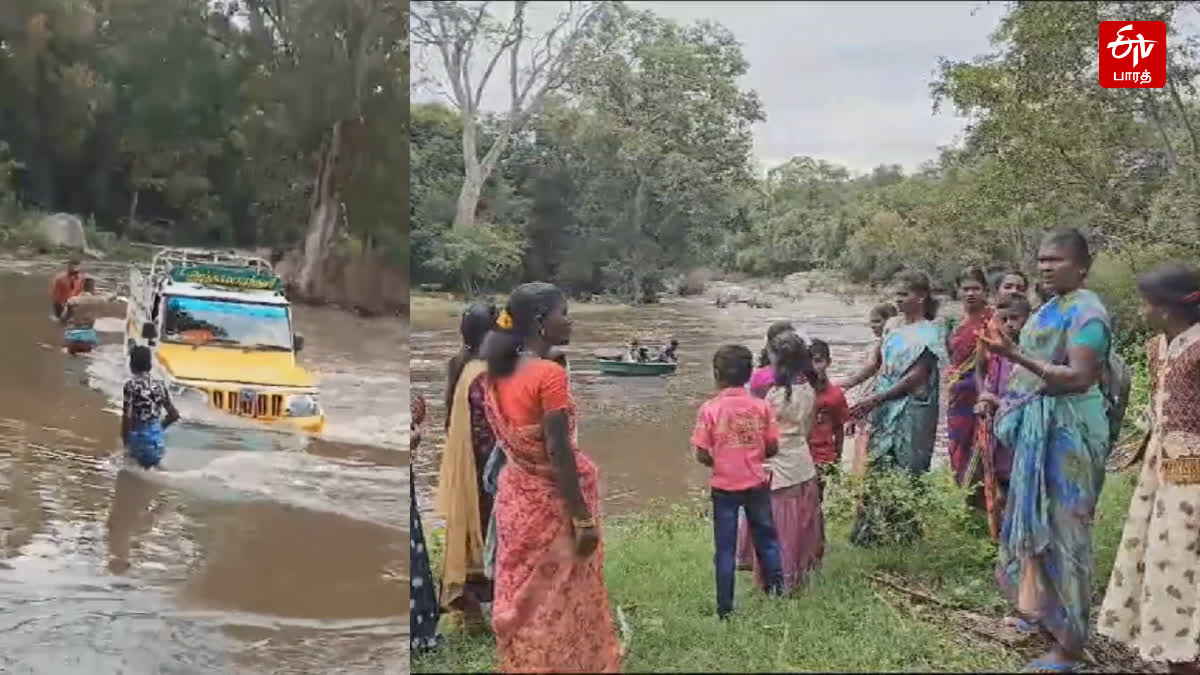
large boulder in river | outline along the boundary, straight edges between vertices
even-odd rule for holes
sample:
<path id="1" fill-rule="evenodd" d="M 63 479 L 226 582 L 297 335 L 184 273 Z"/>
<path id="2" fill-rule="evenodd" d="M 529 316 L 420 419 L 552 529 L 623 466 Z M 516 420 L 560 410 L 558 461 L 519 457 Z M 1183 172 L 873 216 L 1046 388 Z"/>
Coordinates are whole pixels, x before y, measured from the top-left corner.
<path id="1" fill-rule="evenodd" d="M 83 252 L 87 249 L 87 241 L 82 220 L 76 216 L 66 213 L 57 213 L 43 218 L 39 225 L 39 232 L 47 245 L 57 248 L 66 248 Z"/>

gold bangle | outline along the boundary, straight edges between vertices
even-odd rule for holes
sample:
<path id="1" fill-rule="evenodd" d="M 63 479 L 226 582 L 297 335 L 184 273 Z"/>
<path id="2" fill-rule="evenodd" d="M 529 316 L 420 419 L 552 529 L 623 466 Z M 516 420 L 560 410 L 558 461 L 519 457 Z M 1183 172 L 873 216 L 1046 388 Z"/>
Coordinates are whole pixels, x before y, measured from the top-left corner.
<path id="1" fill-rule="evenodd" d="M 597 526 L 593 517 L 579 519 L 574 517 L 572 520 L 572 524 L 575 529 L 593 529 Z"/>

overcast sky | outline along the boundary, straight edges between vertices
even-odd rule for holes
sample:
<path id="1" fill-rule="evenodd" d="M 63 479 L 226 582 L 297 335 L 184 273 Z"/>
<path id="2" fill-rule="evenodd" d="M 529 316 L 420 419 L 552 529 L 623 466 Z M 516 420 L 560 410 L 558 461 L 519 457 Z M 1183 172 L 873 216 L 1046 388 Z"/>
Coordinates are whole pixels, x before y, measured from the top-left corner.
<path id="1" fill-rule="evenodd" d="M 715 20 L 730 29 L 742 43 L 750 67 L 742 86 L 757 91 L 764 104 L 767 120 L 755 127 L 756 153 L 763 168 L 769 168 L 800 154 L 846 165 L 856 171 L 867 171 L 880 163 L 898 163 L 910 170 L 937 156 L 938 147 L 953 142 L 965 124 L 950 111 L 933 115 L 929 87 L 939 57 L 965 60 L 990 50 L 988 39 L 1004 10 L 1003 3 L 966 0 L 959 2 L 629 2 L 631 6 L 687 23 L 700 19 Z M 484 99 L 485 107 L 501 110 L 506 104 L 505 75 L 497 71 Z M 412 92 L 416 101 L 435 98 L 428 90 Z M 533 3 L 544 12 L 551 3 Z M 422 57 L 414 53 L 414 69 Z"/>

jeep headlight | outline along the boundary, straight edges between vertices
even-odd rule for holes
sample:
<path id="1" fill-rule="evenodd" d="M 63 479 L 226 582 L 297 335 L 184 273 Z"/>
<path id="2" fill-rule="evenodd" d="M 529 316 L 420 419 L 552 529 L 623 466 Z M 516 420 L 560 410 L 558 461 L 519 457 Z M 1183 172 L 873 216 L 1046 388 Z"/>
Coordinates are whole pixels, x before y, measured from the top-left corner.
<path id="1" fill-rule="evenodd" d="M 285 408 L 285 415 L 289 417 L 312 417 L 320 414 L 320 407 L 316 395 L 312 394 L 298 394 L 289 396 Z"/>

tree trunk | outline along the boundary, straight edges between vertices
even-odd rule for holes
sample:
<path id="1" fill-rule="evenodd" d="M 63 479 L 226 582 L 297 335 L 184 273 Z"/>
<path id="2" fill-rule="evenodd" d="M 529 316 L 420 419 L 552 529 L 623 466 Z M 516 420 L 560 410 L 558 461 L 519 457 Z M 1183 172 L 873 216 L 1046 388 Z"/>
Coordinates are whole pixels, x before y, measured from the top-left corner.
<path id="1" fill-rule="evenodd" d="M 128 216 L 127 232 L 131 234 L 134 230 L 134 225 L 136 221 L 136 214 L 140 197 L 140 189 L 134 188 L 130 204 Z"/>
<path id="2" fill-rule="evenodd" d="M 361 257 L 362 273 L 361 277 L 362 281 L 362 303 L 366 315 L 373 316 L 378 315 L 382 310 L 385 304 L 383 294 L 381 261 L 375 253 L 374 237 L 368 232 L 363 238 Z"/>
<path id="3" fill-rule="evenodd" d="M 54 175 L 52 166 L 56 157 L 54 140 L 48 128 L 52 115 L 53 105 L 46 90 L 49 79 L 49 69 L 43 56 L 36 56 L 36 80 L 34 96 L 34 105 L 37 117 L 35 139 L 35 150 L 28 162 L 31 193 L 33 204 L 47 211 L 59 210 Z"/>
<path id="4" fill-rule="evenodd" d="M 340 157 L 342 141 L 342 122 L 335 123 L 318 159 L 318 164 L 310 204 L 310 211 L 300 270 L 297 279 L 297 286 L 303 297 L 310 300 L 317 299 L 316 279 L 325 261 L 336 230 L 339 214 L 337 192 L 334 176 Z"/>
<path id="5" fill-rule="evenodd" d="M 476 212 L 481 195 L 483 179 L 479 175 L 479 171 L 466 171 L 464 175 L 463 184 L 458 198 L 454 225 L 454 229 L 467 228 L 474 226 L 476 222 Z"/>
<path id="6" fill-rule="evenodd" d="M 478 156 L 477 126 L 471 113 L 462 116 L 463 129 L 462 133 L 463 181 L 458 198 L 453 225 L 455 229 L 469 228 L 475 224 L 478 205 L 481 194 L 484 177 Z"/>
<path id="7" fill-rule="evenodd" d="M 502 153 L 506 148 L 513 131 L 513 125 L 511 121 L 500 130 L 491 147 L 483 158 L 479 160 L 478 153 L 477 126 L 472 116 L 463 116 L 463 130 L 462 145 L 464 164 L 464 177 L 457 203 L 455 219 L 453 225 L 455 229 L 469 228 L 475 224 L 478 207 L 484 183 L 494 169 Z"/>

